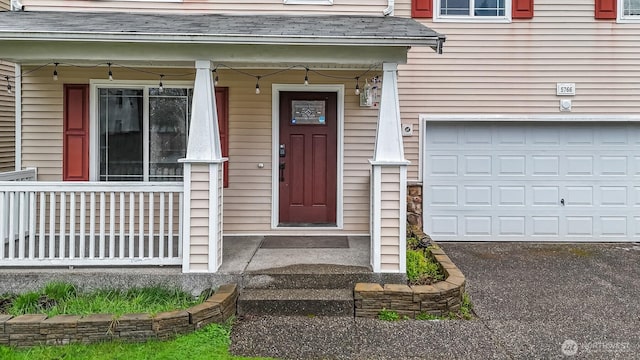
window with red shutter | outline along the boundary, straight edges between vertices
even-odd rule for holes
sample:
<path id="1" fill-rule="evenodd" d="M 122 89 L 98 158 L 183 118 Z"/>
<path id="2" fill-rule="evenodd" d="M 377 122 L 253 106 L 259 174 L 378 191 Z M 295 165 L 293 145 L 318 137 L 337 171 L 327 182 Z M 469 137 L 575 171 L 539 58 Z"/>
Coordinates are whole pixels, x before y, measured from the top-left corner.
<path id="1" fill-rule="evenodd" d="M 618 0 L 595 0 L 595 18 L 598 19 L 609 20 L 613 20 L 617 18 L 617 4 Z"/>
<path id="2" fill-rule="evenodd" d="M 512 19 L 529 19 L 533 18 L 533 0 L 512 0 Z"/>
<path id="3" fill-rule="evenodd" d="M 89 181 L 89 89 L 89 85 L 85 84 L 65 84 L 63 90 L 63 181 Z"/>
<path id="4" fill-rule="evenodd" d="M 433 15 L 433 0 L 412 0 L 412 18 L 431 18 Z"/>
<path id="5" fill-rule="evenodd" d="M 216 104 L 218 119 L 219 131 L 220 135 L 222 156 L 228 158 L 229 154 L 228 125 L 229 121 L 228 114 L 228 88 L 223 88 L 215 87 Z M 229 161 L 225 161 L 223 168 L 223 182 L 226 189 L 229 185 Z"/>

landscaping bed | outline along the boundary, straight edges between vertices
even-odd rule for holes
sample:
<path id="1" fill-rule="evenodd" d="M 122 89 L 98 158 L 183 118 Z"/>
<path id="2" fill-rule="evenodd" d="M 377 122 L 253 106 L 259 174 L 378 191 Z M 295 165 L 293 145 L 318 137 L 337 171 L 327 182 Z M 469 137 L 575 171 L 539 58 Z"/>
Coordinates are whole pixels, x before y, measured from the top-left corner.
<path id="1" fill-rule="evenodd" d="M 130 290 L 120 293 L 121 297 L 112 296 L 116 291 L 97 292 L 82 301 L 73 287 L 58 284 L 44 288 L 40 293 L 30 293 L 14 297 L 5 297 L 4 306 L 10 314 L 0 315 L 0 345 L 8 345 L 18 347 L 41 345 L 61 345 L 73 343 L 93 343 L 111 340 L 144 341 L 151 339 L 169 339 L 179 334 L 185 334 L 212 323 L 224 323 L 235 315 L 238 292 L 235 284 L 221 286 L 215 293 L 202 295 L 201 299 L 193 299 L 176 291 L 168 290 L 168 294 L 156 289 L 149 291 Z M 136 309 L 146 309 L 146 312 L 135 312 Z M 75 307 L 76 301 L 84 305 Z M 81 311 L 68 311 L 75 308 Z M 124 313 L 132 309 L 133 313 Z"/>
<path id="2" fill-rule="evenodd" d="M 407 284 L 393 284 L 361 283 L 356 284 L 354 291 L 355 313 L 356 317 L 380 318 L 384 320 L 414 319 L 425 320 L 452 318 L 472 319 L 472 307 L 470 299 L 465 290 L 466 279 L 462 273 L 438 245 L 432 242 L 430 238 L 419 230 L 413 230 L 407 241 Z"/>

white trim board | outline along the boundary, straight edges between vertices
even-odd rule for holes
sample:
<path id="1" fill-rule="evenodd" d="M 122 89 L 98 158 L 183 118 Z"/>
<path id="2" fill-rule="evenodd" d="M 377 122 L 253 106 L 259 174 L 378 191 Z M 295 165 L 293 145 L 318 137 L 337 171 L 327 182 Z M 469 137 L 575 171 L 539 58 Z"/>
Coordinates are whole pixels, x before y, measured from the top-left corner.
<path id="1" fill-rule="evenodd" d="M 344 207 L 343 184 L 344 160 L 344 84 L 320 84 L 316 85 L 280 84 L 272 84 L 272 187 L 271 230 L 299 231 L 325 231 L 342 230 L 344 226 Z M 279 156 L 278 152 L 279 146 L 280 112 L 279 105 L 280 91 L 321 92 L 337 92 L 337 160 L 336 213 L 336 227 L 278 227 L 279 219 L 279 168 L 277 165 L 279 162 Z"/>

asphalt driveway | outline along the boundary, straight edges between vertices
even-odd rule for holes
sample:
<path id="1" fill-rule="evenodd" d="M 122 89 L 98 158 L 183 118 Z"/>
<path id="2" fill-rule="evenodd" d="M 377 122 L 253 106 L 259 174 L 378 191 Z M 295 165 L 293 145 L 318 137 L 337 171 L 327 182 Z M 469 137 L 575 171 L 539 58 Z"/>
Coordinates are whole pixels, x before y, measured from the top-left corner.
<path id="1" fill-rule="evenodd" d="M 239 355 L 264 356 L 292 359 L 485 359 L 489 358 L 508 359 L 613 359 L 640 359 L 640 244 L 542 244 L 520 243 L 445 243 L 441 246 L 467 277 L 467 290 L 471 296 L 478 319 L 470 321 L 403 321 L 393 323 L 369 319 L 332 318 L 270 317 L 244 319 L 237 323 L 232 332 L 232 352 Z"/>

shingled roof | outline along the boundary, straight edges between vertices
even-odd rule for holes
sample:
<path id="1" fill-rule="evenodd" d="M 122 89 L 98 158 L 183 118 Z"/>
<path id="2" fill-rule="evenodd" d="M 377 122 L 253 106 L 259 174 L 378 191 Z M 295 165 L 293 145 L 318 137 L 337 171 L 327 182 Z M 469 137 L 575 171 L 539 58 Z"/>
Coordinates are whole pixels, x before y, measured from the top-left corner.
<path id="1" fill-rule="evenodd" d="M 152 14 L 105 12 L 97 13 L 64 12 L 0 12 L 0 40 L 58 40 L 121 41 L 125 38 L 136 41 L 209 43 L 280 44 L 321 44 L 395 46 L 436 46 L 444 40 L 444 36 L 412 19 L 397 17 L 338 15 L 315 16 L 305 15 L 230 15 L 208 14 L 189 15 L 181 14 Z"/>

